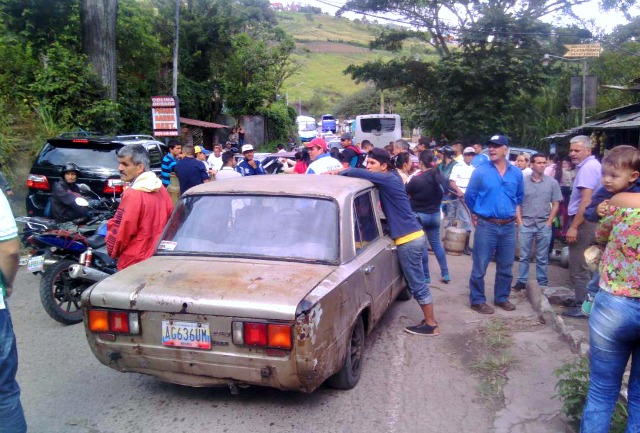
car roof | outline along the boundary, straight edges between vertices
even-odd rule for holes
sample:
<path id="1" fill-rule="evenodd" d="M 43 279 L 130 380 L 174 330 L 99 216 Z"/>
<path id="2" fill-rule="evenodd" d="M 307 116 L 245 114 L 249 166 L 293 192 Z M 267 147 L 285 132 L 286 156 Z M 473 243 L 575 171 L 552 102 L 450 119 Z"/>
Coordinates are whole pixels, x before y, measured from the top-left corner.
<path id="1" fill-rule="evenodd" d="M 63 134 L 63 136 L 48 139 L 47 142 L 53 144 L 83 143 L 104 144 L 121 144 L 125 145 L 136 144 L 146 144 L 151 142 L 163 144 L 150 135 L 130 135 L 108 136 L 72 136 Z"/>
<path id="2" fill-rule="evenodd" d="M 212 181 L 189 189 L 183 196 L 207 194 L 212 193 L 239 193 L 277 195 L 306 196 L 325 197 L 334 199 L 342 203 L 350 196 L 373 186 L 369 181 L 337 175 L 304 175 L 283 174 L 279 175 L 265 175 L 249 176 L 221 181 Z"/>

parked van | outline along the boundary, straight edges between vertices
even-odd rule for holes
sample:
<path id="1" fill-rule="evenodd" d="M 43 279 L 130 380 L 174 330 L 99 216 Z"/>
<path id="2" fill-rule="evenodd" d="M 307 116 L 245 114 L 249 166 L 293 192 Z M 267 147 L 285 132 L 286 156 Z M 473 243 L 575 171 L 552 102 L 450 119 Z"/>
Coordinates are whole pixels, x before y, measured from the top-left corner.
<path id="1" fill-rule="evenodd" d="M 316 122 L 313 117 L 305 116 L 298 116 L 296 119 L 297 128 L 299 137 L 302 142 L 306 142 L 310 141 L 317 136 L 317 131 Z"/>
<path id="2" fill-rule="evenodd" d="M 382 148 L 391 142 L 402 138 L 402 133 L 400 116 L 396 114 L 369 114 L 367 115 L 357 115 L 355 123 L 355 139 L 357 143 L 362 143 L 363 140 L 369 140 L 375 147 Z"/>
<path id="3" fill-rule="evenodd" d="M 329 131 L 335 134 L 337 127 L 335 118 L 330 114 L 323 114 L 321 120 L 322 132 L 329 132 Z"/>

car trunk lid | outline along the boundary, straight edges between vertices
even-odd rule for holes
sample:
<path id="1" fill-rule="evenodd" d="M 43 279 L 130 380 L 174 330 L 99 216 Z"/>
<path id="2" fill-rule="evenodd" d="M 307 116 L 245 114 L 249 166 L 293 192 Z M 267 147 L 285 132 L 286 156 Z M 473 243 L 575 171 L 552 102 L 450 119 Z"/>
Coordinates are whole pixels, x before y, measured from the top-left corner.
<path id="1" fill-rule="evenodd" d="M 293 321 L 298 303 L 317 285 L 334 270 L 334 266 L 294 262 L 202 257 L 171 257 L 155 256 L 143 262 L 130 267 L 97 284 L 89 294 L 91 306 L 148 311 L 273 319 Z"/>

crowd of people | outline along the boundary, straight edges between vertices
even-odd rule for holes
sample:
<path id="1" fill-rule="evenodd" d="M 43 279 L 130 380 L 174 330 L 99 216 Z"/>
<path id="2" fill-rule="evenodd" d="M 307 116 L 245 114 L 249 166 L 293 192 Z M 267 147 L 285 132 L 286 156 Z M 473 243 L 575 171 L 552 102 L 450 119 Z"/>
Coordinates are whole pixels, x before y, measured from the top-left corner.
<path id="1" fill-rule="evenodd" d="M 583 432 L 607 432 L 628 359 L 633 358 L 629 387 L 629 431 L 640 430 L 640 234 L 639 229 L 640 153 L 634 146 L 618 146 L 607 152 L 601 162 L 591 152 L 591 140 L 587 135 L 572 138 L 568 157 L 520 154 L 512 164 L 509 158 L 510 141 L 505 135 L 493 135 L 486 143 L 467 146 L 459 140 L 435 148 L 433 140 L 420 139 L 414 150 L 406 140 L 398 140 L 381 149 L 368 142 L 353 144 L 353 137 L 347 132 L 340 139 L 342 151 L 330 151 L 324 138 L 314 138 L 295 154 L 295 162 L 282 158 L 285 174 L 332 174 L 369 180 L 378 188 L 380 200 L 407 284 L 425 317 L 420 323 L 404 328 L 410 334 L 436 337 L 441 332 L 435 314 L 428 260 L 428 244 L 432 249 L 440 268 L 440 281 L 447 284 L 452 281 L 440 236 L 442 224 L 459 226 L 468 234 L 463 252 L 473 259 L 468 283 L 470 308 L 480 314 L 493 314 L 496 306 L 508 312 L 517 308 L 510 300 L 511 293 L 526 289 L 534 243 L 535 278 L 539 286 L 548 286 L 548 261 L 556 236 L 564 236 L 570 250 L 569 271 L 574 298 L 564 315 L 590 319 L 591 359 L 590 386 L 582 423 Z M 234 151 L 215 144 L 212 153 L 201 147 L 172 141 L 162 163 L 160 180 L 149 168 L 149 156 L 142 145 L 125 146 L 117 153 L 121 178 L 128 184 L 114 218 L 108 222 L 107 247 L 109 254 L 119 259 L 118 269 L 123 269 L 150 256 L 174 207 L 166 189 L 174 172 L 179 179 L 181 193 L 204 182 L 266 174 L 263 166 L 255 158 L 252 144 L 239 144 L 243 158 L 238 164 Z M 5 195 L 0 193 L 0 263 L 2 291 L 0 298 L 0 334 L 8 349 L 0 351 L 0 390 L 0 418 L 13 424 L 15 431 L 25 431 L 15 374 L 17 359 L 7 300 L 11 293 L 17 267 L 16 251 L 17 233 Z M 58 219 L 71 218 L 85 209 L 76 209 L 71 198 L 79 194 L 75 182 L 79 171 L 71 162 L 63 167 L 62 178 L 53 188 L 54 214 Z M 496 264 L 492 306 L 488 303 L 485 282 L 488 265 L 493 260 Z M 602 252 L 598 268 L 594 273 L 585 258 L 585 251 L 594 244 Z M 516 256 L 520 258 L 515 279 L 512 272 Z M 469 243 L 473 232 L 473 249 Z"/>

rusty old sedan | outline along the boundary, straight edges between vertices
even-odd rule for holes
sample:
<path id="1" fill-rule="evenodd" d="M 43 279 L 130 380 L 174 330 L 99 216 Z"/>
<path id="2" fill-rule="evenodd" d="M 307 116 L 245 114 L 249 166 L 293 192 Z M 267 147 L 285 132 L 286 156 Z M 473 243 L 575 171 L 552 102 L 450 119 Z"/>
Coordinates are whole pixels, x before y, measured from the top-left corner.
<path id="1" fill-rule="evenodd" d="M 275 176 L 257 176 L 213 182 L 190 189 L 179 201 L 152 257 L 98 283 L 83 295 L 84 324 L 91 349 L 101 363 L 120 371 L 148 374 L 169 382 L 193 386 L 237 386 L 255 385 L 310 392 L 325 382 L 341 390 L 355 387 L 363 369 L 364 339 L 394 300 L 410 298 L 401 274 L 393 242 L 385 233 L 375 187 L 366 181 L 338 176 Z"/>

